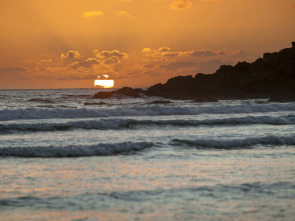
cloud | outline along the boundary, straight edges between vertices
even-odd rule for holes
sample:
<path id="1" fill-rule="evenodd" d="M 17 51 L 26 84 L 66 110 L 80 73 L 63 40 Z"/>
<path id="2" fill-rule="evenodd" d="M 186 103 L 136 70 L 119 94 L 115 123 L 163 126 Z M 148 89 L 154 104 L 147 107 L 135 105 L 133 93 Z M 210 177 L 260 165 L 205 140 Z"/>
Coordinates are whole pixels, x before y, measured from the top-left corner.
<path id="1" fill-rule="evenodd" d="M 193 56 L 212 56 L 221 55 L 225 55 L 225 51 L 220 51 L 204 50 L 196 50 L 192 51 L 190 55 Z"/>
<path id="2" fill-rule="evenodd" d="M 3 74 L 9 74 L 11 73 L 16 74 L 24 72 L 26 72 L 26 69 L 19 67 L 0 67 L 0 72 L 1 76 Z"/>
<path id="3" fill-rule="evenodd" d="M 66 53 L 62 53 L 60 57 L 62 59 L 76 59 L 80 58 L 80 55 L 78 51 L 75 51 L 71 50 Z"/>
<path id="4" fill-rule="evenodd" d="M 101 63 L 95 58 L 89 58 L 85 60 L 80 62 L 75 62 L 67 66 L 70 68 L 75 69 L 81 68 L 79 67 L 86 68 L 91 68 L 95 65 L 99 65 Z"/>
<path id="5" fill-rule="evenodd" d="M 153 51 L 151 48 L 144 48 L 144 50 L 143 48 L 141 52 L 145 54 L 150 53 Z"/>
<path id="6" fill-rule="evenodd" d="M 47 71 L 49 69 L 45 67 L 35 67 L 35 70 L 40 71 Z"/>
<path id="7" fill-rule="evenodd" d="M 182 9 L 188 9 L 192 6 L 192 2 L 189 0 L 179 0 L 172 2 L 170 6 L 171 9 L 179 10 Z"/>
<path id="8" fill-rule="evenodd" d="M 96 54 L 97 52 L 96 57 L 101 58 L 109 58 L 113 56 L 114 56 L 119 58 L 128 57 L 128 54 L 126 53 L 121 52 L 117 50 L 112 50 L 114 51 L 103 51 L 101 52 L 95 51 Z"/>
<path id="9" fill-rule="evenodd" d="M 129 13 L 130 12 L 124 11 L 119 11 L 115 14 L 117 14 L 117 16 L 130 18 L 132 19 L 136 18 Z"/>
<path id="10" fill-rule="evenodd" d="M 163 48 L 159 48 L 157 51 L 161 53 L 164 52 L 172 51 L 171 50 L 171 48 L 167 47 L 161 47 Z"/>
<path id="11" fill-rule="evenodd" d="M 192 62 L 189 62 L 184 61 L 180 62 L 171 62 L 167 64 L 163 65 L 160 65 L 160 67 L 170 70 L 173 70 L 181 68 L 194 68 L 196 67 L 196 63 Z"/>
<path id="12" fill-rule="evenodd" d="M 218 55 L 226 55 L 226 51 L 224 50 L 220 50 L 222 51 L 218 51 L 217 54 Z"/>
<path id="13" fill-rule="evenodd" d="M 144 64 L 143 68 L 150 68 L 148 69 L 153 68 L 156 66 L 154 64 L 150 63 L 145 65 Z"/>
<path id="14" fill-rule="evenodd" d="M 152 48 L 144 48 L 141 52 L 146 55 L 144 56 L 157 57 L 189 57 L 208 56 L 213 56 L 226 55 L 226 52 L 223 50 L 216 51 L 210 50 L 202 50 L 184 51 L 172 51 L 172 49 L 168 47 L 164 47 L 154 50 L 150 49 Z"/>
<path id="15" fill-rule="evenodd" d="M 83 17 L 91 17 L 102 16 L 103 14 L 103 12 L 101 11 L 90 11 L 88 12 L 84 12 L 82 16 Z"/>
<path id="16" fill-rule="evenodd" d="M 161 48 L 154 50 L 153 50 L 150 48 L 144 48 L 141 52 L 147 56 L 157 57 L 174 56 L 178 56 L 179 52 L 172 52 L 172 49 L 169 47 L 161 47 Z"/>
<path id="17" fill-rule="evenodd" d="M 59 77 L 58 80 L 68 80 L 66 81 L 70 80 L 72 81 L 75 80 L 92 80 L 96 77 L 92 75 L 94 74 L 92 73 L 88 73 L 82 72 L 84 73 L 76 73 L 68 75 L 64 75 Z"/>
<path id="18" fill-rule="evenodd" d="M 166 57 L 176 57 L 181 55 L 181 53 L 179 52 L 167 52 L 163 53 L 163 56 Z"/>
<path id="19" fill-rule="evenodd" d="M 104 61 L 104 64 L 115 64 L 120 62 L 120 59 L 116 56 L 111 56 L 110 58 Z"/>
<path id="20" fill-rule="evenodd" d="M 250 53 L 244 51 L 243 49 L 238 49 L 240 50 L 233 51 L 234 58 L 235 57 L 244 57 L 248 55 L 250 55 Z"/>

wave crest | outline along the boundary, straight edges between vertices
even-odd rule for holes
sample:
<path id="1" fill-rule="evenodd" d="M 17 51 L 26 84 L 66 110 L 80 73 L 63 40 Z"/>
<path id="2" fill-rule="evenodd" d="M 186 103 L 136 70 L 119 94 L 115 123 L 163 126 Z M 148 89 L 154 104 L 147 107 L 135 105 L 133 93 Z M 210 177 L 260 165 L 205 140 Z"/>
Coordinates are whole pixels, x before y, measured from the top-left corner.
<path id="1" fill-rule="evenodd" d="M 35 158 L 42 158 L 75 157 L 80 157 L 103 156 L 109 156 L 123 154 L 128 154 L 142 150 L 153 146 L 153 143 L 149 142 L 140 142 L 136 143 L 132 142 L 123 142 L 125 143 L 107 144 L 102 144 L 87 146 L 63 146 L 59 147 L 53 146 L 47 146 L 25 147 L 8 147 L 0 148 L 0 157 L 14 157 Z"/>
<path id="2" fill-rule="evenodd" d="M 193 140 L 175 139 L 171 140 L 170 144 L 176 146 L 188 146 L 203 149 L 235 149 L 248 148 L 252 148 L 257 145 L 295 145 L 295 138 L 294 136 L 290 137 L 268 136 L 264 136 L 266 137 L 250 138 L 241 139 L 229 140 L 209 140 L 205 139 Z"/>
<path id="3" fill-rule="evenodd" d="M 197 120 L 143 120 L 131 119 L 109 118 L 94 120 L 75 121 L 62 123 L 20 123 L 4 124 L 0 124 L 0 133 L 11 131 L 28 131 L 32 132 L 37 131 L 54 131 L 63 130 L 82 129 L 89 130 L 94 129 L 98 130 L 115 129 L 122 129 L 131 128 L 135 126 L 147 126 L 151 125 L 162 126 L 176 126 L 180 127 L 191 126 L 197 126 L 208 125 L 212 126 L 217 125 L 229 125 L 252 124 L 258 124 L 281 125 L 295 125 L 295 115 L 287 115 L 279 117 L 261 116 L 253 116 L 230 118 L 213 119 Z"/>
<path id="4" fill-rule="evenodd" d="M 43 108 L 8 109 L 0 110 L 0 121 L 4 121 L 22 119 L 50 119 L 57 118 L 61 119 L 78 118 L 110 117 L 125 116 L 148 116 L 171 115 L 187 115 L 210 114 L 220 114 L 243 113 L 269 112 L 284 111 L 293 111 L 295 108 L 295 103 L 290 103 L 286 104 L 276 104 L 254 105 L 248 105 L 246 104 L 230 106 L 232 105 L 225 106 L 221 105 L 211 106 L 196 106 L 186 107 L 164 106 L 157 105 L 151 106 L 120 107 L 105 108 L 105 107 L 94 109 L 82 108 L 78 109 L 60 108 L 49 109 Z"/>

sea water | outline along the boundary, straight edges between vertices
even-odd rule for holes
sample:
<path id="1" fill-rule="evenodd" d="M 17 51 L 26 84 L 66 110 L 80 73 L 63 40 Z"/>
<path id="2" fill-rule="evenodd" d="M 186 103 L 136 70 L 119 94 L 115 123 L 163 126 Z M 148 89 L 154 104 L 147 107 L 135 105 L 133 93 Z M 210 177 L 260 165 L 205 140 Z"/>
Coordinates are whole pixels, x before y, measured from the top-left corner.
<path id="1" fill-rule="evenodd" d="M 127 98 L 119 98 L 100 100 L 91 99 L 98 90 L 92 89 L 65 89 L 61 90 L 0 90 L 0 220 L 259 220 L 294 220 L 295 214 L 295 103 L 270 103 L 266 100 L 255 100 L 221 101 L 214 103 L 199 103 L 192 101 L 174 101 L 155 97 Z"/>

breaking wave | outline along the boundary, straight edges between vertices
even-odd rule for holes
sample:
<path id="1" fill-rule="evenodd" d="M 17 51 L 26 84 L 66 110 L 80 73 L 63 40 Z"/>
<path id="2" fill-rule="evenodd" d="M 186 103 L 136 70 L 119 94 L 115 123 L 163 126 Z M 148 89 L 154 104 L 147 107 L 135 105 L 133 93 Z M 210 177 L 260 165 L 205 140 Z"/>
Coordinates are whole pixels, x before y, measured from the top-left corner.
<path id="1" fill-rule="evenodd" d="M 84 118 L 105 117 L 128 116 L 147 116 L 170 115 L 187 115 L 210 114 L 220 114 L 243 113 L 270 112 L 295 110 L 295 103 L 289 103 L 285 104 L 276 104 L 254 105 L 249 105 L 245 104 L 232 106 L 223 106 L 222 104 L 213 106 L 199 106 L 183 107 L 167 106 L 155 105 L 153 106 L 127 107 L 100 108 L 94 109 L 83 108 L 77 109 L 57 108 L 53 109 L 37 108 L 14 109 L 12 110 L 8 109 L 4 109 L 0 110 L 0 121 L 14 120 L 19 119 L 47 119 L 58 118 L 62 119 L 71 118 Z"/>
<path id="2" fill-rule="evenodd" d="M 107 144 L 102 144 L 87 146 L 59 146 L 61 147 L 53 146 L 47 146 L 25 147 L 6 147 L 0 148 L 0 157 L 13 157 L 36 158 L 53 158 L 64 157 L 62 158 L 69 157 L 80 157 L 103 156 L 109 156 L 122 154 L 126 154 L 136 152 L 153 146 L 153 143 L 149 142 L 141 142 L 137 143 L 131 142 L 123 142 L 125 143 Z"/>
<path id="3" fill-rule="evenodd" d="M 28 131 L 32 132 L 36 131 L 59 131 L 79 129 L 91 130 L 92 129 L 100 130 L 115 129 L 132 129 L 137 126 L 177 126 L 179 127 L 192 126 L 211 125 L 209 126 L 220 125 L 260 124 L 279 125 L 295 125 L 295 115 L 289 115 L 281 117 L 259 116 L 252 116 L 232 118 L 215 119 L 195 120 L 141 120 L 131 119 L 109 118 L 94 120 L 75 121 L 62 123 L 20 123 L 4 124 L 0 124 L 0 133 L 3 133 L 11 131 Z"/>
<path id="4" fill-rule="evenodd" d="M 248 138 L 243 139 L 227 140 L 211 140 L 203 139 L 195 140 L 173 139 L 170 143 L 171 145 L 178 146 L 182 146 L 182 145 L 203 149 L 235 149 L 248 148 L 252 148 L 257 145 L 295 145 L 295 136 L 290 137 L 268 136 L 264 136 L 266 137 Z"/>

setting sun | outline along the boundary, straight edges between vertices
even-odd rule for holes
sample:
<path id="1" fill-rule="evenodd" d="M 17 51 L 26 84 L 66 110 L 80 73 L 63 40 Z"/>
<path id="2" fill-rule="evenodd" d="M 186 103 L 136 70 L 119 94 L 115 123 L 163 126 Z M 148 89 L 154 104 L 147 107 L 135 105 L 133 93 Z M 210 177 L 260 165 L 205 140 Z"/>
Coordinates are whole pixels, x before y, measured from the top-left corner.
<path id="1" fill-rule="evenodd" d="M 114 85 L 114 80 L 95 80 L 94 83 L 95 86 L 99 86 L 105 88 L 112 88 Z"/>

